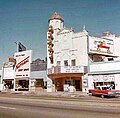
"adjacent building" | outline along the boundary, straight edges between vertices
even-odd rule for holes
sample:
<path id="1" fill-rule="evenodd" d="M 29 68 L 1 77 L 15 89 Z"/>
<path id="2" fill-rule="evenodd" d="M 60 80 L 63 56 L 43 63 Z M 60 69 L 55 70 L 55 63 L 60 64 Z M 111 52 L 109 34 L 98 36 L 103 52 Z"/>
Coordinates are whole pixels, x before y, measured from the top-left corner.
<path id="1" fill-rule="evenodd" d="M 3 64 L 1 76 L 1 88 L 5 91 L 13 90 L 14 88 L 14 63 L 12 62 L 7 62 Z"/>
<path id="2" fill-rule="evenodd" d="M 89 48 L 88 57 L 89 61 L 88 68 L 88 86 L 89 84 L 88 88 L 93 88 L 99 85 L 114 85 L 114 89 L 120 90 L 120 49 L 119 51 L 120 38 L 119 36 L 115 36 L 115 35 L 109 32 L 104 32 L 102 36 L 98 38 L 99 37 L 89 37 L 90 44 L 89 42 L 88 46 L 92 45 L 91 49 L 89 46 Z"/>
<path id="3" fill-rule="evenodd" d="M 23 51 L 14 53 L 14 58 L 16 61 L 14 69 L 14 89 L 16 90 L 18 89 L 23 91 L 23 90 L 27 91 L 25 90 L 29 90 L 30 78 L 31 67 L 32 59 L 32 50 L 26 50 L 28 51 Z"/>
<path id="4" fill-rule="evenodd" d="M 6 91 L 30 91 L 43 90 L 45 85 L 46 85 L 46 78 L 47 80 L 46 72 L 47 62 L 43 60 L 37 59 L 34 61 L 32 61 L 32 50 L 28 50 L 26 51 L 17 52 L 14 54 L 14 58 L 10 58 L 8 62 L 4 63 L 1 72 L 1 85 L 0 83 L 1 90 Z M 37 89 L 40 88 L 42 89 Z"/>
<path id="5" fill-rule="evenodd" d="M 46 72 L 47 68 L 47 60 L 36 59 L 35 61 L 32 61 L 31 66 L 31 71 L 30 78 L 31 84 L 30 88 L 33 92 L 33 90 L 36 91 L 46 91 L 47 81 L 47 76 Z"/>

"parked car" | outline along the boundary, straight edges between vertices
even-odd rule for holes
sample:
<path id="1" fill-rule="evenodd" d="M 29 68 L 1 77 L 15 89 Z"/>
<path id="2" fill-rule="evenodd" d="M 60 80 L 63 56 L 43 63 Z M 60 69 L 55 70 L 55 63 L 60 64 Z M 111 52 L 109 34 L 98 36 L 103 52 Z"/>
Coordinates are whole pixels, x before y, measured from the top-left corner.
<path id="1" fill-rule="evenodd" d="M 112 87 L 114 86 L 96 86 L 96 88 L 94 89 L 89 89 L 89 95 L 100 96 L 102 98 L 106 97 L 104 96 L 110 96 L 108 97 L 112 96 L 111 97 L 113 96 L 120 95 L 120 90 L 113 90 Z"/>

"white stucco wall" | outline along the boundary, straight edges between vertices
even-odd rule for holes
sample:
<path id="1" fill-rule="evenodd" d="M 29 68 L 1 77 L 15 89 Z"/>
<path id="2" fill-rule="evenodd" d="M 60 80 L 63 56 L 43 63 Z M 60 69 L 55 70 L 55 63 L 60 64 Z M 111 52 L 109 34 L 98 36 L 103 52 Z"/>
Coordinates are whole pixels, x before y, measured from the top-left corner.
<path id="1" fill-rule="evenodd" d="M 0 70 L 0 83 L 2 83 L 2 70 Z"/>
<path id="2" fill-rule="evenodd" d="M 117 60 L 120 60 L 120 48 L 119 50 L 120 44 L 120 37 L 115 37 L 114 40 L 114 52 L 116 56 L 119 56 L 119 59 Z"/>
<path id="3" fill-rule="evenodd" d="M 42 80 L 47 81 L 46 70 L 44 71 L 32 71 L 30 74 L 30 79 L 44 79 Z"/>
<path id="4" fill-rule="evenodd" d="M 56 35 L 56 38 L 54 40 L 54 66 L 58 65 L 57 64 L 57 61 L 61 61 L 61 66 L 64 66 L 64 60 L 68 60 L 68 65 L 72 66 L 71 65 L 71 61 L 72 59 L 76 59 L 76 63 L 77 67 L 78 65 L 80 66 L 82 65 L 87 66 L 88 62 L 87 47 L 87 38 L 86 34 L 83 33 L 85 32 L 75 33 L 70 29 L 64 29 L 63 31 Z"/>
<path id="5" fill-rule="evenodd" d="M 94 80 L 93 82 L 93 77 L 94 76 L 90 75 L 88 77 L 88 89 L 94 89 L 94 83 L 93 85 Z"/>
<path id="6" fill-rule="evenodd" d="M 77 34 L 77 36 L 76 35 L 75 33 L 74 37 L 78 37 L 78 38 L 74 39 L 76 38 L 73 39 L 75 43 L 75 46 L 77 51 L 74 51 L 74 53 L 77 57 L 76 56 L 77 61 L 77 65 L 81 65 L 86 66 L 88 65 L 88 60 L 87 47 L 87 38 L 86 34 L 83 33 L 85 32 L 81 32 Z"/>
<path id="7" fill-rule="evenodd" d="M 49 25 L 52 25 L 53 27 L 53 29 L 58 29 L 59 27 L 59 29 L 63 28 L 64 24 L 61 20 L 57 19 L 52 19 L 54 20 L 50 20 Z"/>
<path id="8" fill-rule="evenodd" d="M 114 75 L 115 77 L 115 88 L 116 90 L 120 90 L 120 74 L 116 74 Z"/>
<path id="9" fill-rule="evenodd" d="M 14 70 L 12 65 L 11 67 L 7 67 L 5 68 L 4 66 L 3 71 L 3 79 L 14 79 Z"/>

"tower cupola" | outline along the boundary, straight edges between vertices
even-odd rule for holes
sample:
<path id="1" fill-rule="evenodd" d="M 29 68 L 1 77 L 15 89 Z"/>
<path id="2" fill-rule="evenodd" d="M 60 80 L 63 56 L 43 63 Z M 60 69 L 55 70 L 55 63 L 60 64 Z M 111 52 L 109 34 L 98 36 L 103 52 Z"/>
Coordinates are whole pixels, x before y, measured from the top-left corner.
<path id="1" fill-rule="evenodd" d="M 53 27 L 53 29 L 62 29 L 64 26 L 64 19 L 56 12 L 49 18 L 48 22 L 50 26 L 51 24 Z"/>
<path id="2" fill-rule="evenodd" d="M 64 20 L 56 11 L 49 19 L 48 21 L 56 19 L 62 20 L 60 21 L 64 22 Z"/>

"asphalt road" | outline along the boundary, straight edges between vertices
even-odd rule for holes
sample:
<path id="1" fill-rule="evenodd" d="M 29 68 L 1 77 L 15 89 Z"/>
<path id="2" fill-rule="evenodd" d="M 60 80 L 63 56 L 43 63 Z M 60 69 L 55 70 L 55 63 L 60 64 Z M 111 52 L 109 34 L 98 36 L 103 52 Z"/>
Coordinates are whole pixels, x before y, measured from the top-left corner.
<path id="1" fill-rule="evenodd" d="M 0 118 L 114 118 L 119 118 L 120 116 L 120 103 L 119 98 L 103 99 L 94 97 L 90 97 L 72 98 L 61 98 L 49 97 L 49 98 L 44 96 L 42 97 L 20 96 L 5 96 L 1 95 L 0 98 Z"/>

